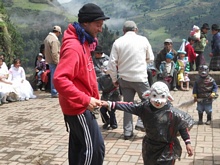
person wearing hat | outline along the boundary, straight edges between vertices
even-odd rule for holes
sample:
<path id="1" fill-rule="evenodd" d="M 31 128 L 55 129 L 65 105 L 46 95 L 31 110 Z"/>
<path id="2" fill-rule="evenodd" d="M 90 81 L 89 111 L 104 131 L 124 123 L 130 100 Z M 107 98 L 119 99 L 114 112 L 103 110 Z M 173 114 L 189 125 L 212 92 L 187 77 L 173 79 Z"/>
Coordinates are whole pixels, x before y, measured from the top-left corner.
<path id="1" fill-rule="evenodd" d="M 161 66 L 162 61 L 165 61 L 166 59 L 167 52 L 168 53 L 172 53 L 173 57 L 174 64 L 177 60 L 177 54 L 176 50 L 173 49 L 173 41 L 171 39 L 167 38 L 168 39 L 165 39 L 164 43 L 164 47 L 157 55 L 155 61 L 155 65 L 158 70 L 159 70 L 160 64 Z M 174 70 L 173 77 L 171 85 L 171 89 L 174 91 L 175 91 L 179 90 L 176 88 L 177 83 L 176 85 L 177 79 L 177 72 L 178 71 Z M 158 74 L 158 79 L 160 79 L 159 75 Z"/>
<path id="2" fill-rule="evenodd" d="M 178 85 L 179 85 L 181 90 L 186 91 L 190 90 L 189 89 L 189 82 L 190 80 L 188 76 L 188 72 L 190 71 L 190 66 L 188 60 L 187 56 L 186 58 L 185 44 L 186 40 L 184 39 L 183 39 L 180 49 L 177 51 L 178 55 L 178 59 L 176 63 L 176 69 L 178 72 L 177 79 L 178 77 L 177 81 L 178 79 Z M 184 88 L 184 83 L 186 83 L 186 88 Z"/>
<path id="3" fill-rule="evenodd" d="M 136 93 L 138 93 L 139 99 L 144 100 L 142 96 L 143 92 L 149 89 L 148 77 L 147 72 L 147 62 L 154 61 L 154 56 L 151 45 L 146 37 L 137 34 L 138 29 L 136 23 L 129 20 L 124 22 L 123 29 L 124 35 L 117 39 L 113 44 L 110 55 L 110 59 L 108 65 L 108 72 L 110 75 L 114 84 L 117 88 L 119 85 L 125 102 L 133 102 Z M 131 114 L 124 112 L 124 119 L 123 123 L 124 133 L 124 139 L 127 140 L 133 137 L 133 119 Z M 138 118 L 135 129 L 143 131 L 143 124 L 140 118 Z"/>
<path id="4" fill-rule="evenodd" d="M 37 79 L 38 80 L 36 85 L 39 87 L 42 83 L 43 85 L 42 90 L 45 90 L 45 83 L 43 83 L 42 78 L 41 80 L 42 75 L 46 70 L 46 65 L 45 61 L 43 57 L 43 54 L 41 53 L 39 53 L 37 58 L 35 70 L 36 71 Z"/>
<path id="5" fill-rule="evenodd" d="M 215 24 L 213 24 L 211 28 L 212 30 L 212 36 L 213 34 L 211 48 L 212 50 L 210 54 L 208 55 L 212 58 L 211 59 L 209 66 L 209 69 L 215 71 L 220 71 L 220 33 L 220 29 L 219 25 Z"/>
<path id="6" fill-rule="evenodd" d="M 170 90 L 170 84 L 172 83 L 174 75 L 175 67 L 175 63 L 173 61 L 173 53 L 171 52 L 169 53 L 166 54 L 166 59 L 164 62 L 163 60 L 159 68 L 159 73 L 160 71 L 159 75 L 162 79 L 163 80 L 166 82 Z M 176 85 L 176 82 L 175 83 Z"/>
<path id="7" fill-rule="evenodd" d="M 105 75 L 105 73 L 103 69 L 103 64 L 105 61 L 109 61 L 109 56 L 104 53 L 102 47 L 103 46 L 97 45 L 94 51 L 93 52 L 93 61 L 96 74 L 97 79 L 98 78 L 103 75 Z"/>
<path id="8" fill-rule="evenodd" d="M 50 77 L 51 83 L 50 81 L 51 87 L 51 96 L 52 98 L 56 98 L 58 97 L 58 93 L 54 86 L 53 82 L 53 78 L 55 70 L 59 61 L 60 53 L 60 42 L 58 38 L 62 33 L 60 26 L 54 26 L 52 32 L 49 33 L 45 39 L 44 42 L 45 59 L 49 66 L 50 73 Z"/>
<path id="9" fill-rule="evenodd" d="M 200 29 L 201 29 L 201 31 L 200 40 L 195 41 L 194 45 L 193 46 L 195 53 L 198 54 L 198 55 L 195 60 L 196 67 L 196 71 L 198 71 L 199 66 L 204 64 L 206 63 L 205 58 L 203 54 L 206 46 L 208 44 L 207 35 L 208 31 L 210 30 L 209 25 L 210 24 L 204 23 Z"/>
<path id="10" fill-rule="evenodd" d="M 95 39 L 99 33 L 102 32 L 102 26 L 105 20 L 110 19 L 104 13 L 100 7 L 92 3 L 87 3 L 79 10 L 78 17 L 78 21 L 68 25 L 68 26 L 63 35 L 62 44 L 60 54 L 60 60 L 55 72 L 53 80 L 55 87 L 59 93 L 59 102 L 63 113 L 66 126 L 69 131 L 69 142 L 68 159 L 70 165 L 76 164 L 79 165 L 83 164 L 94 165 L 102 165 L 104 160 L 105 148 L 104 141 L 94 114 L 101 105 L 102 103 L 99 98 L 99 94 L 96 76 L 92 59 L 90 45 L 97 41 Z"/>

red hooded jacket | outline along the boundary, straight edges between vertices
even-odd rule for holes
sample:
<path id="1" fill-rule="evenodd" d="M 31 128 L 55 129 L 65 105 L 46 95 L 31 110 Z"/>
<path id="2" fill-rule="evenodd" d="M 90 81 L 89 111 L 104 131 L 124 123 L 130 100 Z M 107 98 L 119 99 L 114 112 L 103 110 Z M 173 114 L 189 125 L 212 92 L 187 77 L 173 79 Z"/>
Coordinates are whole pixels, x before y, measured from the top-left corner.
<path id="1" fill-rule="evenodd" d="M 76 31 L 72 24 L 70 24 L 64 34 L 60 54 L 60 61 L 55 71 L 54 76 L 54 85 L 59 94 L 59 99 L 60 105 L 64 114 L 69 115 L 83 114 L 90 102 L 91 97 L 99 99 L 98 87 L 97 85 L 96 76 L 88 42 L 86 41 L 82 46 L 76 33 Z"/>

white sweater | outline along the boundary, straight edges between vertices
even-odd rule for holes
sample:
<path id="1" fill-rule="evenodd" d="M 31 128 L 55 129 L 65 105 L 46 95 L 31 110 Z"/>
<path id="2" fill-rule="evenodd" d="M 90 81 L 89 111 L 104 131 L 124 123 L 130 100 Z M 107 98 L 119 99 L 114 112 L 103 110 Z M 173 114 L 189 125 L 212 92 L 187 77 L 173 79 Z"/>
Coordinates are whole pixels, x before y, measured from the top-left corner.
<path id="1" fill-rule="evenodd" d="M 108 65 L 108 73 L 109 73 L 111 77 L 113 82 L 116 82 L 118 78 L 122 78 L 124 80 L 131 82 L 146 82 L 147 80 L 147 66 L 146 59 L 149 58 L 148 62 L 149 61 L 153 61 L 154 57 L 152 49 L 150 44 L 147 38 L 143 36 L 137 35 L 134 31 L 130 31 L 125 33 L 122 37 L 118 38 L 113 44 Z"/>

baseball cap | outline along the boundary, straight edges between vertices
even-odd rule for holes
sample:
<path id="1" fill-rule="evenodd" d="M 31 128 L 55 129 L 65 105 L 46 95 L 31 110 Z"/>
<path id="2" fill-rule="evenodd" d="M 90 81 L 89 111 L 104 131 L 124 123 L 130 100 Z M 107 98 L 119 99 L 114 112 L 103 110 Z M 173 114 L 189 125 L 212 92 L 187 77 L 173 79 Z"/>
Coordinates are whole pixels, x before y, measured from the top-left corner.
<path id="1" fill-rule="evenodd" d="M 169 39 L 165 39 L 164 43 L 173 43 L 171 39 L 167 38 Z"/>
<path id="2" fill-rule="evenodd" d="M 61 27 L 56 25 L 56 26 L 53 27 L 53 30 L 59 32 L 61 33 L 59 34 L 62 34 Z"/>

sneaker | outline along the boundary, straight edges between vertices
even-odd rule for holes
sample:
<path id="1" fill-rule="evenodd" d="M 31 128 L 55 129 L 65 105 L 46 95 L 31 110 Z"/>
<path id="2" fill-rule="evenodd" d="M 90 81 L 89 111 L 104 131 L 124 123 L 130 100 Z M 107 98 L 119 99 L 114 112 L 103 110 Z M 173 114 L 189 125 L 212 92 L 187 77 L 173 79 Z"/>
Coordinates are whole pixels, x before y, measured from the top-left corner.
<path id="1" fill-rule="evenodd" d="M 124 134 L 124 140 L 128 140 L 132 138 L 133 137 L 133 133 L 129 136 L 125 136 Z"/>
<path id="2" fill-rule="evenodd" d="M 102 128 L 104 129 L 108 129 L 108 127 L 109 123 L 104 123 L 106 124 L 103 124 Z"/>
<path id="3" fill-rule="evenodd" d="M 206 125 L 210 125 L 211 124 L 211 120 L 209 120 L 205 122 Z"/>
<path id="4" fill-rule="evenodd" d="M 142 131 L 140 132 L 145 132 L 145 129 L 142 127 L 136 125 L 135 128 L 135 130 Z"/>
<path id="5" fill-rule="evenodd" d="M 203 122 L 202 121 L 198 121 L 198 125 L 203 125 Z"/>
<path id="6" fill-rule="evenodd" d="M 175 87 L 174 86 L 173 91 L 177 91 L 179 90 Z"/>
<path id="7" fill-rule="evenodd" d="M 113 129 L 117 129 L 119 127 L 116 125 L 111 125 L 112 130 Z"/>
<path id="8" fill-rule="evenodd" d="M 43 87 L 42 86 L 41 91 L 45 91 L 45 88 Z"/>
<path id="9" fill-rule="evenodd" d="M 30 100 L 28 99 L 30 98 L 25 98 L 26 101 Z"/>
<path id="10" fill-rule="evenodd" d="M 51 98 L 58 98 L 58 95 L 51 95 Z"/>

